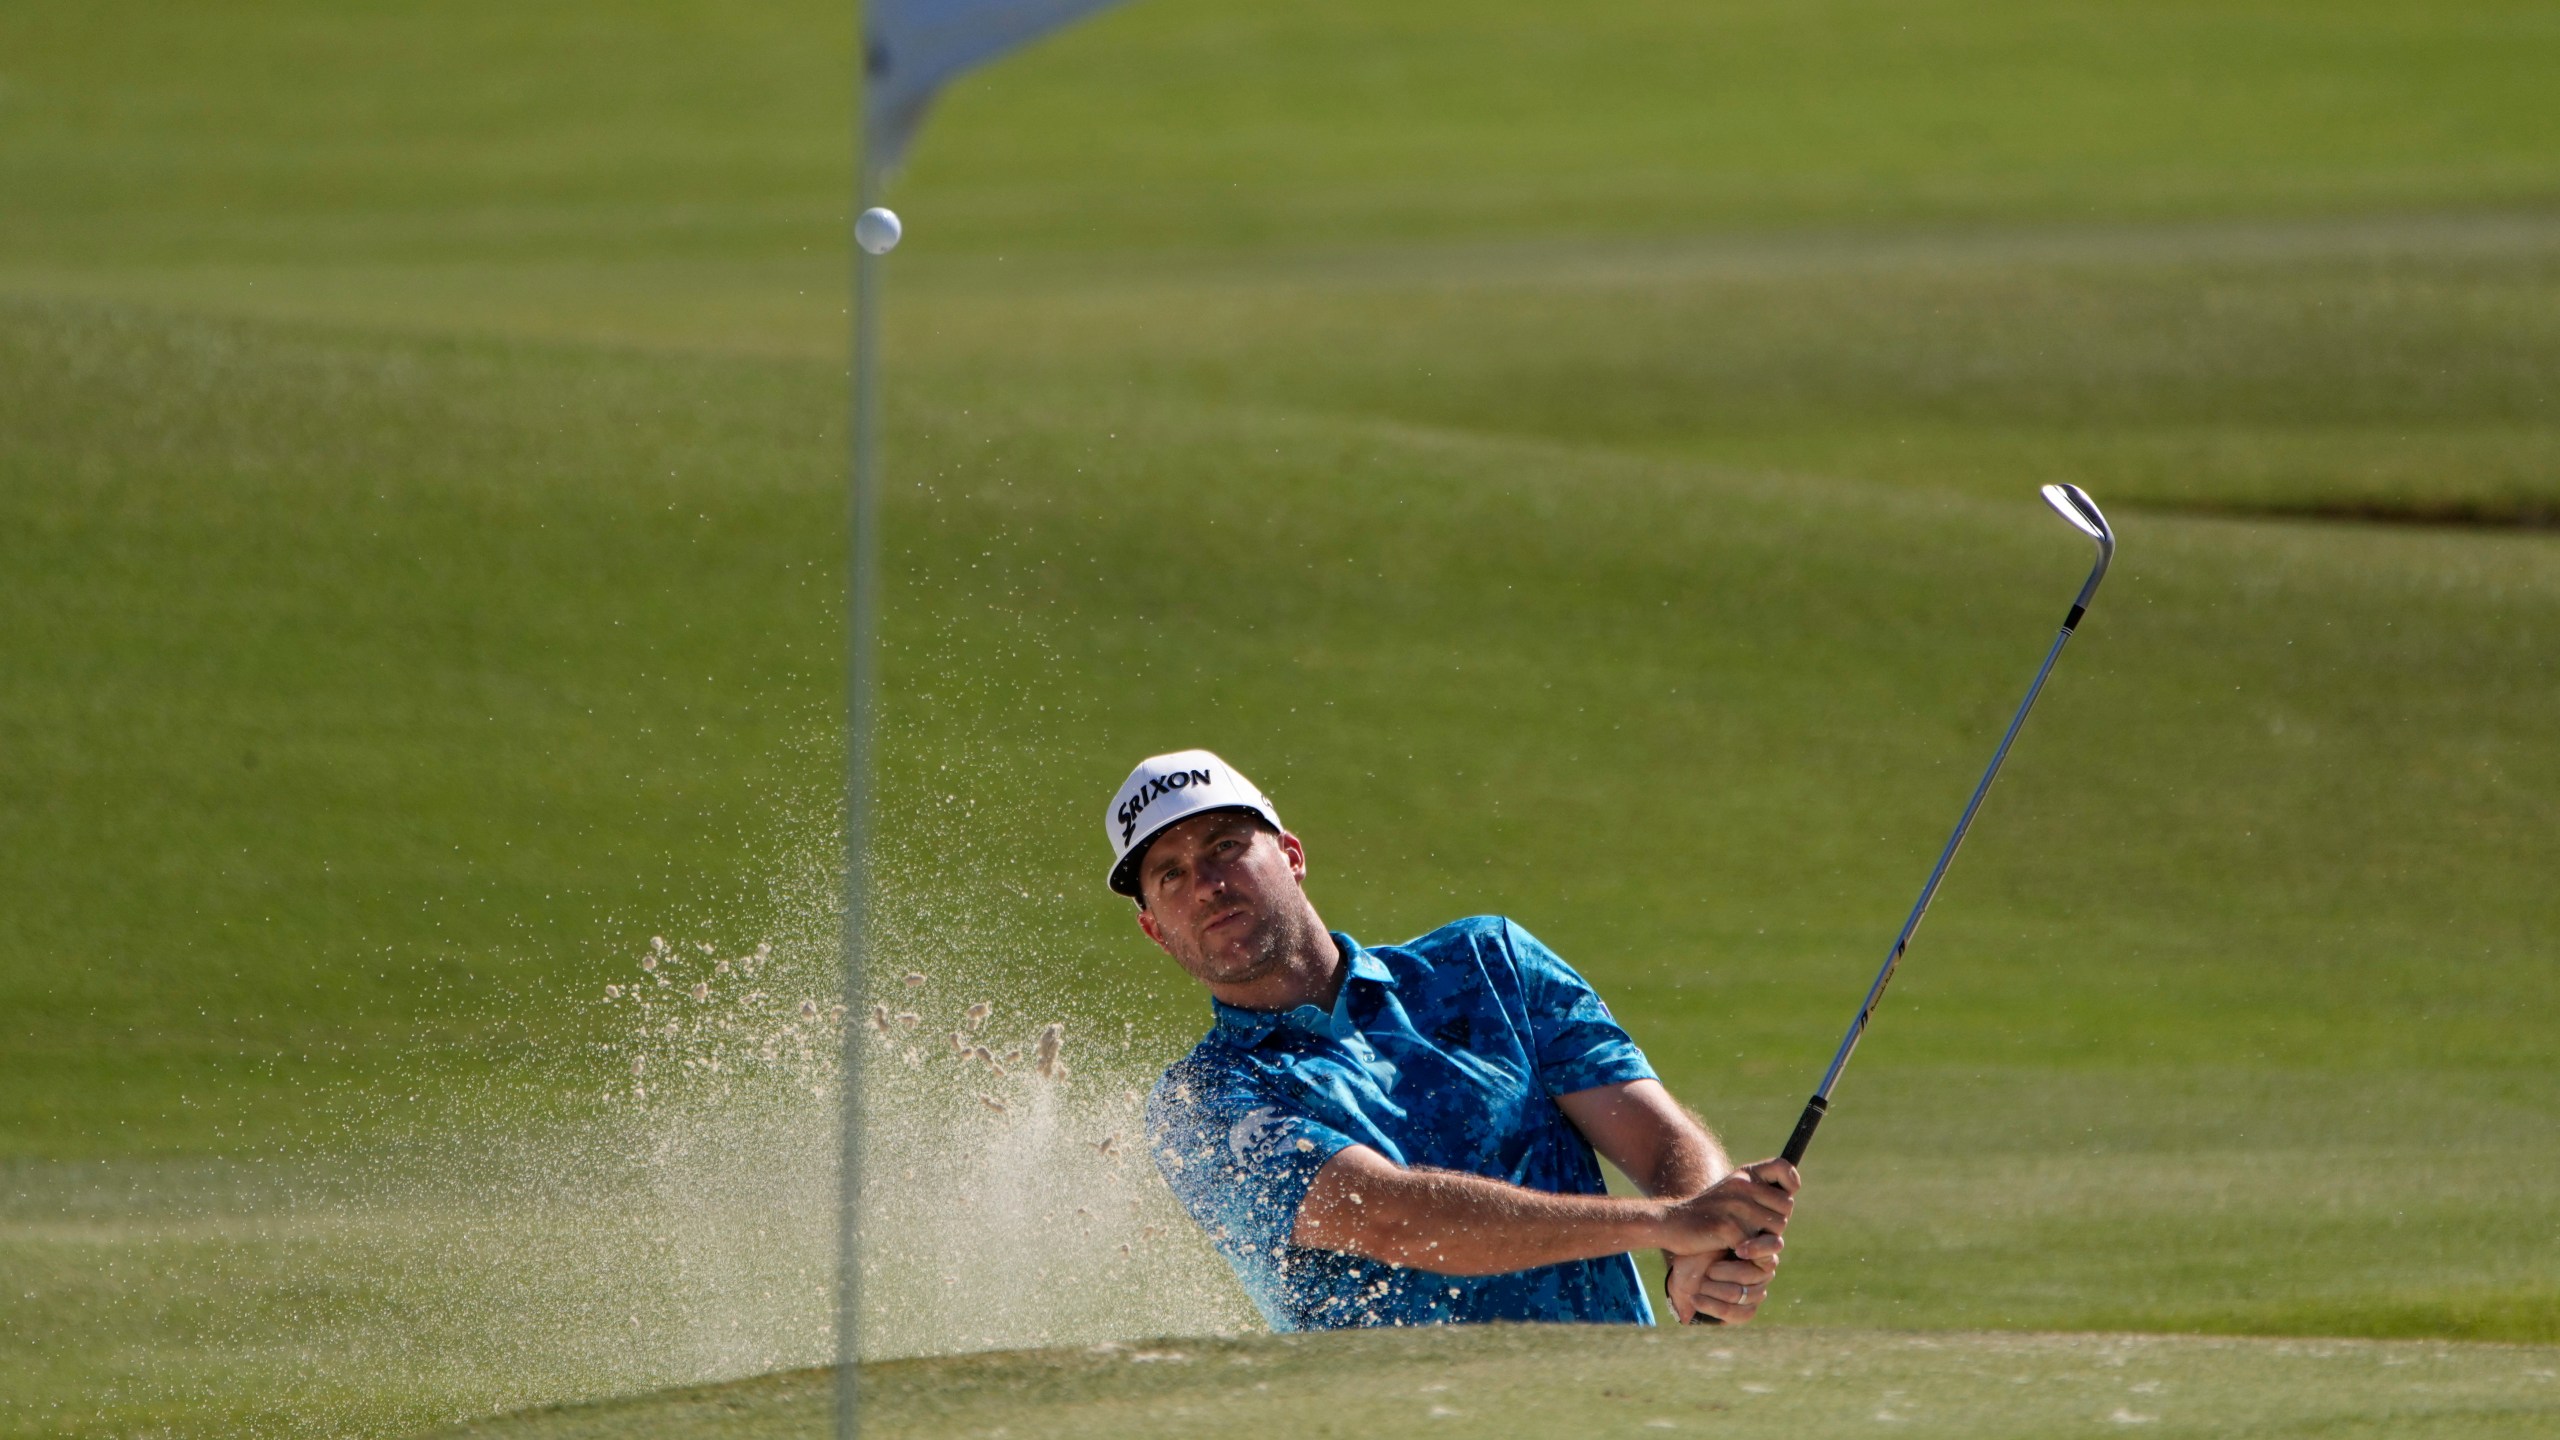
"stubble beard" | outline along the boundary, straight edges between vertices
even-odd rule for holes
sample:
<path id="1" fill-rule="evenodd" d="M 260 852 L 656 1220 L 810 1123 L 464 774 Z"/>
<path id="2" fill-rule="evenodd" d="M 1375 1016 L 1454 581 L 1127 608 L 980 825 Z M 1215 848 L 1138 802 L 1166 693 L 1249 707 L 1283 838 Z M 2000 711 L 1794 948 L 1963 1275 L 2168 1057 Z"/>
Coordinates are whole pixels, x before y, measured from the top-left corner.
<path id="1" fill-rule="evenodd" d="M 1304 937 L 1300 933 L 1307 929 L 1303 914 L 1293 907 L 1283 907 L 1279 913 L 1252 916 L 1247 922 L 1252 928 L 1239 954 L 1223 941 L 1203 942 L 1196 938 L 1183 948 L 1191 952 L 1183 957 L 1193 976 L 1205 982 L 1220 985 L 1241 985 L 1260 980 L 1282 968 Z"/>

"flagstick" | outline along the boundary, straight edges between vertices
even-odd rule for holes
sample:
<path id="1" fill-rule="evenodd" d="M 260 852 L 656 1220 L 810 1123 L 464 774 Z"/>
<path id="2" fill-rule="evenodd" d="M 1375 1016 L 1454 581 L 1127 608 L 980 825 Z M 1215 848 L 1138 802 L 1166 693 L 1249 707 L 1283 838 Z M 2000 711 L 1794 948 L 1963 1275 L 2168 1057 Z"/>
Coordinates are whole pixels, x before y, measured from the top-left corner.
<path id="1" fill-rule="evenodd" d="M 879 258 L 854 242 L 849 508 L 847 753 L 844 823 L 843 997 L 838 1262 L 835 1333 L 837 1374 L 835 1432 L 839 1440 L 857 1440 L 860 1429 L 859 1385 L 861 1138 L 862 1069 L 867 1028 L 861 1021 L 869 914 L 867 860 L 873 715 L 873 641 L 876 622 L 877 490 L 876 461 Z M 856 218 L 874 203 L 877 176 L 865 150 L 857 148 Z"/>

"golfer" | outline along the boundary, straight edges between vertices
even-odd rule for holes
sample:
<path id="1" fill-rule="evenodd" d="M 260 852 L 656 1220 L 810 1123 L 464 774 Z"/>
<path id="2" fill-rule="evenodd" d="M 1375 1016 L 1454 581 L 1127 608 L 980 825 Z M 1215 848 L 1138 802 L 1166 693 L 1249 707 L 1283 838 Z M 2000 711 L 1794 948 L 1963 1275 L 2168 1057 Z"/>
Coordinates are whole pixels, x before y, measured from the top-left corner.
<path id="1" fill-rule="evenodd" d="M 1372 949 L 1326 927 L 1305 892 L 1306 851 L 1259 789 L 1208 750 L 1154 756 L 1131 773 L 1106 814 L 1114 855 L 1109 887 L 1137 900 L 1139 927 L 1210 993 L 1215 1022 L 1207 1036 L 1160 1080 L 1147 1104 L 1150 1150 L 1170 1186 L 1276 1330 L 1498 1321 L 1652 1323 L 1653 1314 L 1630 1250 L 1657 1246 L 1670 1256 L 1668 1295 L 1676 1317 L 1748 1322 L 1765 1299 L 1798 1183 L 1793 1167 L 1775 1159 L 1736 1171 L 1712 1134 L 1674 1100 L 1589 983 L 1519 926 L 1495 916 L 1461 920 L 1402 944 Z M 1644 1198 L 1608 1196 L 1595 1150 L 1645 1190 Z"/>

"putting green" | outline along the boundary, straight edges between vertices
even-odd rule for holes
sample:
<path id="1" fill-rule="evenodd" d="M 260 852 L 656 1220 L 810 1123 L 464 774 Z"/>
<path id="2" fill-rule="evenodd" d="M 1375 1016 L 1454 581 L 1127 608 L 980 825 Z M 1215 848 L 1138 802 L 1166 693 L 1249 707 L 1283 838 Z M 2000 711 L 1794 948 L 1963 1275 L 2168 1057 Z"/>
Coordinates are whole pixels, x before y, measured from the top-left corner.
<path id="1" fill-rule="evenodd" d="M 866 1370 L 868 1436 L 1193 1436 L 1240 1431 L 1327 1436 L 1854 1436 L 2041 1437 L 2122 1433 L 2227 1437 L 2341 1437 L 2421 1434 L 2453 1440 L 2544 1435 L 2560 1418 L 2560 1348 L 2133 1336 L 1772 1330 L 1736 1335 L 1684 1331 L 1636 1335 L 1527 1326 L 1421 1332 L 1154 1343 L 879 1364 Z M 806 1371 L 624 1400 L 514 1415 L 434 1433 L 505 1440 L 630 1436 L 661 1440 L 742 1440 L 831 1434 L 831 1373 Z"/>

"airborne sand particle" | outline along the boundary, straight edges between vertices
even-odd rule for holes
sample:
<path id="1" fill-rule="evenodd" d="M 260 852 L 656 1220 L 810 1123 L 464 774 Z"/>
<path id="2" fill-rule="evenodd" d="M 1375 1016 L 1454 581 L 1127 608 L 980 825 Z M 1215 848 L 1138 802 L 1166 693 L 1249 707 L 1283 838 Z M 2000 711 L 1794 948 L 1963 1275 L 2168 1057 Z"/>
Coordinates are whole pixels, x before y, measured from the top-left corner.
<path id="1" fill-rule="evenodd" d="M 1064 1025 L 1054 1022 L 1043 1027 L 1035 1041 L 1036 1071 L 1042 1078 L 1062 1082 L 1068 1078 L 1068 1068 L 1061 1057 L 1064 1040 Z"/>

